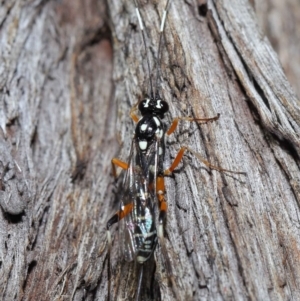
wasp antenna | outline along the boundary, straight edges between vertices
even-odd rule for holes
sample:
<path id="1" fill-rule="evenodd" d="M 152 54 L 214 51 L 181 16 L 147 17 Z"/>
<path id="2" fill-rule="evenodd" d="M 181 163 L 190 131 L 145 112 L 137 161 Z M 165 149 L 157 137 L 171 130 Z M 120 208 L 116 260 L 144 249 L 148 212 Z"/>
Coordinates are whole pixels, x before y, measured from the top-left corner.
<path id="1" fill-rule="evenodd" d="M 149 75 L 150 89 L 150 94 L 153 99 L 153 86 L 151 73 L 150 62 L 148 47 L 146 41 L 146 37 L 145 35 L 143 22 L 139 7 L 138 1 L 136 0 L 134 0 L 135 8 L 140 28 L 142 36 L 144 46 L 146 54 L 148 70 Z"/>
<path id="2" fill-rule="evenodd" d="M 167 16 L 167 14 L 171 0 L 168 0 L 166 4 L 165 8 L 163 12 L 160 28 L 159 35 L 159 41 L 157 55 L 156 69 L 155 88 L 155 95 L 157 99 L 158 97 L 158 79 L 159 75 L 160 57 L 161 49 L 163 32 L 164 32 L 166 18 Z"/>

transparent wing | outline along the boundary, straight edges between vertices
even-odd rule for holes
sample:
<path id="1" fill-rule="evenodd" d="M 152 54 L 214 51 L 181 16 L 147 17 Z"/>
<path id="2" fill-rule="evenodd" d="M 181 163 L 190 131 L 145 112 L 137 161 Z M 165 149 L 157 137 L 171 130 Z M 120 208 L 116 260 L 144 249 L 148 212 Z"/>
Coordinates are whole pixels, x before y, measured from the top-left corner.
<path id="1" fill-rule="evenodd" d="M 131 203 L 132 205 L 132 210 L 120 222 L 120 228 L 119 226 L 121 244 L 125 260 L 130 261 L 135 260 L 138 254 L 144 247 L 145 240 L 151 241 L 148 244 L 154 247 L 156 243 L 155 211 L 156 201 L 156 181 L 158 161 L 158 149 L 160 142 L 155 140 L 145 153 L 141 152 L 135 139 L 133 139 L 129 160 L 129 167 L 125 174 L 123 185 L 123 195 L 121 203 L 121 207 Z M 149 247 L 149 257 L 152 252 L 151 247 Z"/>

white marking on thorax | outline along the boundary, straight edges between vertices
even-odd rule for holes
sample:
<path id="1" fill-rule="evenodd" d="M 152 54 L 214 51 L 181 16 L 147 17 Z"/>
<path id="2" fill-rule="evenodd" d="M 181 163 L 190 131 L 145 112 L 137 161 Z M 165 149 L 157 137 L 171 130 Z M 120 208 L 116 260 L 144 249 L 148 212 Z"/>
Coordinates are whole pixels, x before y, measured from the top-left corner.
<path id="1" fill-rule="evenodd" d="M 161 125 L 161 124 L 158 118 L 154 116 L 153 119 L 158 127 L 159 126 Z"/>
<path id="2" fill-rule="evenodd" d="M 141 127 L 141 131 L 146 131 L 147 127 L 147 124 L 142 124 Z"/>
<path id="3" fill-rule="evenodd" d="M 157 103 L 156 108 L 162 108 L 161 104 L 161 100 L 157 100 Z"/>

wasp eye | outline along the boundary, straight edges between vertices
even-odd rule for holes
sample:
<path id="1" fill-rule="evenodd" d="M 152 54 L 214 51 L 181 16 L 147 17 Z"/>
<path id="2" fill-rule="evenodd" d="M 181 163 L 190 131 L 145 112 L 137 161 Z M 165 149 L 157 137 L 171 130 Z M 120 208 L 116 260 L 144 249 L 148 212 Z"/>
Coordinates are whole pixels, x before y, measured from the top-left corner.
<path id="1" fill-rule="evenodd" d="M 156 112 L 163 115 L 164 114 L 169 110 L 169 107 L 167 102 L 163 100 L 159 99 L 157 99 L 156 102 L 155 108 L 155 112 Z"/>
<path id="2" fill-rule="evenodd" d="M 143 115 L 151 110 L 150 105 L 150 100 L 151 99 L 147 98 L 143 100 L 139 103 L 138 108 L 142 115 Z"/>

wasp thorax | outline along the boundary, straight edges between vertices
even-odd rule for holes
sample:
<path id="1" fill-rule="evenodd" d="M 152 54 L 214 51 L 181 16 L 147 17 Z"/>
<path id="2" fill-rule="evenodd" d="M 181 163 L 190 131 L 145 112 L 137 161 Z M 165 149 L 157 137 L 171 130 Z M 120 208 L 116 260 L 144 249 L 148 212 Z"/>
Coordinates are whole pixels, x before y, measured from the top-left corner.
<path id="1" fill-rule="evenodd" d="M 146 98 L 140 102 L 138 108 L 141 113 L 142 116 L 149 114 L 156 115 L 162 118 L 163 118 L 165 113 L 168 111 L 169 107 L 166 101 L 159 99 Z"/>
<path id="2" fill-rule="evenodd" d="M 157 139 L 161 139 L 163 135 L 163 126 L 161 121 L 159 117 L 148 114 L 149 115 L 144 115 L 137 124 L 135 133 L 139 144 L 140 149 L 143 151 L 147 150 L 148 147 L 154 140 L 156 136 Z"/>

